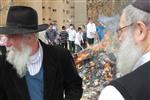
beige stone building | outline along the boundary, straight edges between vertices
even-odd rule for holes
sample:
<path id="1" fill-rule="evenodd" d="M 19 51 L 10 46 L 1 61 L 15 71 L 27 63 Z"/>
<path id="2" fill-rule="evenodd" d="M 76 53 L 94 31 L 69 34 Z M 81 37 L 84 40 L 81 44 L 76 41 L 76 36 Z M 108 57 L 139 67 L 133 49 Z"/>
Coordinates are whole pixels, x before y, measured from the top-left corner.
<path id="1" fill-rule="evenodd" d="M 53 22 L 57 24 L 59 30 L 60 30 L 62 25 L 68 26 L 70 23 L 75 24 L 75 26 L 78 26 L 84 24 L 86 21 L 87 16 L 86 0 L 0 0 L 0 23 L 1 25 L 5 24 L 6 20 L 6 17 L 9 6 L 14 5 L 25 5 L 33 7 L 38 13 L 39 20 L 39 24 L 44 23 L 48 23 L 46 24 L 53 23 Z"/>
<path id="2" fill-rule="evenodd" d="M 4 25 L 6 19 L 6 15 L 8 10 L 8 6 L 10 5 L 10 0 L 4 1 L 6 0 L 0 0 L 0 26 Z"/>
<path id="3" fill-rule="evenodd" d="M 75 0 L 74 3 L 75 1 L 74 6 L 75 9 L 74 10 L 74 21 L 76 28 L 79 26 L 80 26 L 87 23 L 87 0 Z"/>
<path id="4" fill-rule="evenodd" d="M 96 21 L 97 18 L 101 16 L 114 16 L 116 14 L 120 13 L 124 7 L 132 2 L 134 0 L 87 0 L 87 16 L 92 18 Z"/>

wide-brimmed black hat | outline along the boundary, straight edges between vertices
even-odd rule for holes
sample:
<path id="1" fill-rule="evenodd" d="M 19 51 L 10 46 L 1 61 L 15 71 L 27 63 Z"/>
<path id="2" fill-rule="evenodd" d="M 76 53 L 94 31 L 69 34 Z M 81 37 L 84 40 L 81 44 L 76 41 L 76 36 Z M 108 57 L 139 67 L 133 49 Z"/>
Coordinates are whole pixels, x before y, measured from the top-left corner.
<path id="1" fill-rule="evenodd" d="M 36 33 L 44 30 L 48 28 L 48 24 L 46 24 L 38 25 L 38 17 L 37 13 L 33 8 L 24 6 L 11 6 L 9 9 L 6 22 L 6 26 L 0 27 L 0 34 L 21 34 L 32 33 Z"/>

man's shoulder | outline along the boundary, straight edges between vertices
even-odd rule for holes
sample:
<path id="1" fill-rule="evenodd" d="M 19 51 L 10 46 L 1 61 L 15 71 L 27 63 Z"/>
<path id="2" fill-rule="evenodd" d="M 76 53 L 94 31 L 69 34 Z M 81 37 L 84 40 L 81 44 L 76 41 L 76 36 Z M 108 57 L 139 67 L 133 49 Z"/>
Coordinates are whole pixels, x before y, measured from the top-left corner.
<path id="1" fill-rule="evenodd" d="M 66 55 L 70 54 L 69 50 L 66 49 L 62 47 L 58 46 L 54 46 L 52 47 L 55 52 L 55 53 L 59 54 L 57 56 L 61 57 L 64 56 L 68 56 Z"/>
<path id="2" fill-rule="evenodd" d="M 44 56 L 57 57 L 57 58 L 60 57 L 66 57 L 66 56 L 70 55 L 70 54 L 69 50 L 66 49 L 59 46 L 55 46 L 46 44 L 41 41 L 40 42 L 43 49 L 43 52 Z"/>
<path id="3" fill-rule="evenodd" d="M 54 52 L 59 53 L 64 53 L 68 51 L 66 49 L 59 46 L 51 46 L 51 50 L 52 48 Z"/>
<path id="4" fill-rule="evenodd" d="M 42 44 L 43 50 L 43 51 L 47 53 L 48 54 L 55 56 L 60 56 L 67 53 L 68 52 L 70 52 L 68 50 L 59 46 L 55 46 L 44 44 L 43 46 Z"/>
<path id="5" fill-rule="evenodd" d="M 4 55 L 0 55 L 0 65 L 4 64 L 5 60 L 6 57 Z M 0 67 L 2 67 L 1 65 Z"/>
<path id="6" fill-rule="evenodd" d="M 150 73 L 150 66 L 149 68 L 150 64 L 150 61 L 142 65 L 135 70 L 120 78 L 123 78 L 134 77 L 134 78 L 140 76 L 142 75 L 140 74 L 144 75 L 147 75 L 148 72 L 150 75 L 149 71 Z"/>
<path id="7" fill-rule="evenodd" d="M 0 71 L 2 68 L 2 70 L 6 69 L 10 69 L 10 67 L 12 67 L 10 63 L 6 60 L 6 56 L 4 55 L 0 55 Z"/>
<path id="8" fill-rule="evenodd" d="M 142 77 L 142 79 L 147 77 L 147 75 L 150 75 L 149 71 L 150 73 L 150 61 L 142 65 L 135 70 L 125 76 L 124 78 L 128 77 L 129 78 L 134 78 L 141 79 Z"/>
<path id="9" fill-rule="evenodd" d="M 150 76 L 150 66 L 149 68 L 150 64 L 150 61 L 146 63 L 141 66 L 135 70 L 130 73 L 127 74 L 122 77 L 119 78 L 112 81 L 110 84 L 114 84 L 112 85 L 117 84 L 118 85 L 119 84 L 123 86 L 128 86 L 126 85 L 130 84 L 130 86 L 134 86 L 137 85 L 138 87 L 138 85 L 150 83 L 150 79 L 146 78 L 149 76 Z"/>

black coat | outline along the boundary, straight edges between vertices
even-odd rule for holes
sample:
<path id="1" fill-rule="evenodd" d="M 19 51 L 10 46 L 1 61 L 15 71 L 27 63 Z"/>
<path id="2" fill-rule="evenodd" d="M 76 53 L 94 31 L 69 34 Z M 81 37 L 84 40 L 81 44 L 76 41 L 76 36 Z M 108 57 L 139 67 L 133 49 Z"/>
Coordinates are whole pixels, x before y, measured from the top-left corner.
<path id="1" fill-rule="evenodd" d="M 6 50 L 5 46 L 0 46 L 0 49 L 1 55 L 5 55 L 6 54 Z"/>
<path id="2" fill-rule="evenodd" d="M 43 55 L 44 75 L 44 100 L 80 100 L 80 99 L 82 95 L 82 80 L 79 76 L 75 68 L 74 62 L 72 57 L 70 53 L 64 49 L 47 45 L 41 42 L 41 43 L 43 50 Z M 30 100 L 29 93 L 27 88 L 27 84 L 25 80 L 25 77 L 21 78 L 19 78 L 15 70 L 12 65 L 7 62 L 4 57 L 1 56 L 0 59 L 0 100 Z M 64 97 L 65 94 L 65 99 Z"/>

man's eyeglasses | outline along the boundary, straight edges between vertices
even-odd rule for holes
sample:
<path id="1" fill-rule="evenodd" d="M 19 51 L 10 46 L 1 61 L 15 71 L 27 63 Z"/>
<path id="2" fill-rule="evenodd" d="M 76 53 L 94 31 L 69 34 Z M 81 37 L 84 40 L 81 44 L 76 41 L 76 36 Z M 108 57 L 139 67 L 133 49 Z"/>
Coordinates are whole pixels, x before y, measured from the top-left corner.
<path id="1" fill-rule="evenodd" d="M 133 23 L 132 23 L 128 25 L 127 25 L 116 30 L 117 33 L 120 38 L 121 33 L 123 33 L 123 29 L 124 29 L 133 25 Z"/>

